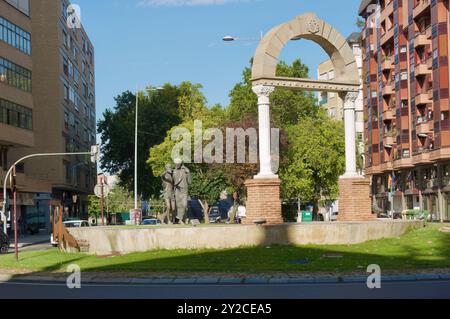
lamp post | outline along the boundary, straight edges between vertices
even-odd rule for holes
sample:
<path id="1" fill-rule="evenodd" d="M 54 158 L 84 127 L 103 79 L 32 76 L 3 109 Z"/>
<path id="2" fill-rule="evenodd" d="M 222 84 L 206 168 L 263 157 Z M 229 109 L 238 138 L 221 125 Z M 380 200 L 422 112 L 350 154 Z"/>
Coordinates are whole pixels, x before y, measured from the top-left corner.
<path id="1" fill-rule="evenodd" d="M 134 209 L 137 210 L 138 208 L 138 130 L 139 108 L 139 89 L 136 89 L 136 96 L 135 117 L 135 144 L 134 165 Z M 154 88 L 149 87 L 146 91 L 159 91 L 164 89 L 162 87 Z"/>
<path id="2" fill-rule="evenodd" d="M 260 33 L 260 38 L 254 37 L 237 37 L 228 35 L 222 38 L 223 41 L 226 42 L 241 41 L 248 42 L 252 42 L 262 40 L 264 36 L 264 32 L 262 30 Z"/>

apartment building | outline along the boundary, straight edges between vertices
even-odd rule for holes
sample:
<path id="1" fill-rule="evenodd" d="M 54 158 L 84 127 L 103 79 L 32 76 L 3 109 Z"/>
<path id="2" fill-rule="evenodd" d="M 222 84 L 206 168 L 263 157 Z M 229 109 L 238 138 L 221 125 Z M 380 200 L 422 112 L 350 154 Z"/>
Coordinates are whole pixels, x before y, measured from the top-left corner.
<path id="1" fill-rule="evenodd" d="M 343 120 L 343 102 L 337 93 L 327 92 L 321 92 L 318 97 L 320 106 L 326 110 L 329 117 L 341 121 Z M 361 82 L 361 91 L 355 103 L 356 105 L 356 129 L 361 155 L 364 151 L 364 110 L 363 103 L 362 80 Z M 360 33 L 353 33 L 346 39 L 352 49 L 356 60 L 361 78 L 362 78 L 362 62 L 361 37 Z M 318 79 L 323 80 L 333 80 L 335 77 L 335 70 L 332 62 L 329 58 L 318 66 Z"/>
<path id="2" fill-rule="evenodd" d="M 366 136 L 366 173 L 372 177 L 372 192 L 375 208 L 383 210 L 400 212 L 406 209 L 418 209 L 427 210 L 433 214 L 433 218 L 441 221 L 450 220 L 450 139 L 448 54 L 449 50 L 449 0 L 362 0 L 359 13 L 365 20 L 365 27 L 362 33 L 363 47 L 363 64 L 365 128 Z"/>
<path id="3" fill-rule="evenodd" d="M 35 153 L 87 152 L 95 142 L 96 125 L 95 110 L 95 92 L 94 51 L 93 46 L 83 28 L 71 28 L 67 22 L 69 1 L 64 0 L 0 0 L 0 104 L 2 112 L 0 116 L 0 135 L 2 179 L 6 169 L 22 156 Z M 87 196 L 92 192 L 96 179 L 96 169 L 89 163 L 89 156 L 68 156 L 66 157 L 51 157 L 29 160 L 17 167 L 18 202 L 19 212 L 23 225 L 39 223 L 41 228 L 49 230 L 51 206 L 62 205 L 67 216 L 83 218 L 87 216 Z"/>

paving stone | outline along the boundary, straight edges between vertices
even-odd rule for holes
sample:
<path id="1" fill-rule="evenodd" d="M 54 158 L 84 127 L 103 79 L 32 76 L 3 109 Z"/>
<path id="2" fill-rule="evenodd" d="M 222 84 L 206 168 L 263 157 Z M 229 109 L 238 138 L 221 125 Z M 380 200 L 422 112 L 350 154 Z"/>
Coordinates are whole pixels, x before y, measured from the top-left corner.
<path id="1" fill-rule="evenodd" d="M 220 278 L 219 283 L 222 284 L 241 284 L 243 283 L 243 279 L 241 278 Z"/>
<path id="2" fill-rule="evenodd" d="M 338 283 L 339 281 L 340 280 L 336 277 L 331 277 L 327 278 L 326 277 L 322 278 L 315 278 L 314 281 L 316 283 Z"/>
<path id="3" fill-rule="evenodd" d="M 272 278 L 269 280 L 269 284 L 289 284 L 290 278 Z"/>
<path id="4" fill-rule="evenodd" d="M 152 284 L 171 284 L 174 280 L 174 278 L 154 278 L 151 283 Z"/>
<path id="5" fill-rule="evenodd" d="M 290 284 L 294 284 L 307 283 L 314 283 L 315 278 L 304 278 L 298 277 L 300 278 L 290 278 L 289 281 Z"/>
<path id="6" fill-rule="evenodd" d="M 342 277 L 342 282 L 360 282 L 364 283 L 367 282 L 367 277 L 361 276 L 356 276 L 352 277 Z"/>
<path id="7" fill-rule="evenodd" d="M 383 281 L 415 281 L 417 280 L 417 276 L 415 275 L 391 275 L 387 276 L 382 276 L 381 279 Z"/>
<path id="8" fill-rule="evenodd" d="M 440 278 L 439 274 L 418 274 L 417 276 L 416 274 L 416 279 L 419 280 L 439 280 Z"/>
<path id="9" fill-rule="evenodd" d="M 221 280 L 217 277 L 204 277 L 202 278 L 198 278 L 196 282 L 198 284 L 215 284 L 219 283 L 219 280 Z"/>
<path id="10" fill-rule="evenodd" d="M 173 284 L 183 284 L 181 285 L 188 284 L 195 284 L 197 280 L 196 278 L 176 278 L 173 282 Z"/>
<path id="11" fill-rule="evenodd" d="M 245 278 L 244 284 L 268 284 L 269 282 L 269 278 L 263 277 L 251 277 L 249 278 Z"/>
<path id="12" fill-rule="evenodd" d="M 153 283 L 153 279 L 151 278 L 133 278 L 131 281 L 131 283 L 136 284 L 151 284 Z M 113 279 L 112 281 L 114 281 Z"/>

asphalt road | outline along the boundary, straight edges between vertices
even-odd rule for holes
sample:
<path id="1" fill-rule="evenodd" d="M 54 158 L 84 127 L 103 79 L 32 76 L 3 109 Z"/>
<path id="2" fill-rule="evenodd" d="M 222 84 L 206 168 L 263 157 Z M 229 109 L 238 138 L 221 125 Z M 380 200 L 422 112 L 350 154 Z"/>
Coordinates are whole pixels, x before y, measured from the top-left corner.
<path id="1" fill-rule="evenodd" d="M 82 285 L 81 289 L 68 289 L 64 284 L 7 282 L 0 284 L 0 299 L 16 298 L 23 299 L 144 299 L 226 299 L 232 300 L 243 299 L 450 299 L 450 281 L 429 281 L 419 282 L 390 282 L 382 283 L 381 289 L 370 290 L 364 283 L 309 284 L 271 285 L 119 285 L 109 284 L 101 285 L 91 284 Z"/>

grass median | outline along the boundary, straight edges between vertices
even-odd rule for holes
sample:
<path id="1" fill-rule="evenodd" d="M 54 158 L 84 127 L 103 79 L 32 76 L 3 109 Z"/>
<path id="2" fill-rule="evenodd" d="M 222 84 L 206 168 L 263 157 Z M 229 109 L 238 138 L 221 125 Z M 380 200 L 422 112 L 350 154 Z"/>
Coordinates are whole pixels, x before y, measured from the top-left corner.
<path id="1" fill-rule="evenodd" d="M 54 249 L 46 251 L 21 253 L 19 262 L 15 261 L 14 254 L 0 256 L 0 269 L 14 269 L 35 272 L 55 272 L 64 271 L 69 264 L 78 264 L 83 271 L 98 272 L 141 273 L 188 273 L 193 272 L 250 273 L 291 272 L 331 272 L 364 271 L 369 264 L 379 264 L 383 270 L 403 270 L 441 268 L 450 268 L 450 234 L 438 231 L 446 225 L 438 224 L 428 224 L 425 228 L 409 232 L 402 237 L 372 241 L 355 245 L 340 245 L 320 246 L 316 245 L 298 246 L 277 246 L 219 250 L 186 250 L 156 251 L 118 256 L 93 256 L 85 254 L 67 254 Z"/>

